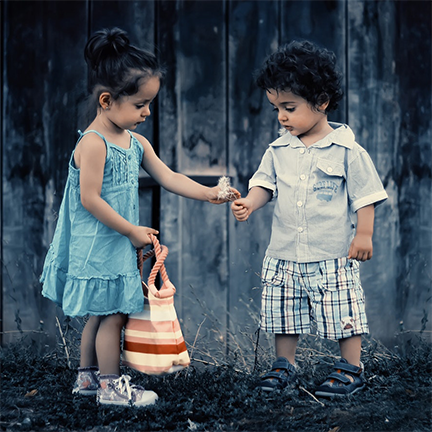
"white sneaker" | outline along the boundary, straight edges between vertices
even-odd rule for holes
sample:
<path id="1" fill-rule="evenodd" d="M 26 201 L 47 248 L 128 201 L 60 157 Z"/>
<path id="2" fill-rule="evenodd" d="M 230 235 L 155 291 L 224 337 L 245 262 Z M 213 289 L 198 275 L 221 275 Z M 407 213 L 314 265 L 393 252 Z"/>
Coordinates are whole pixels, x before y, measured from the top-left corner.
<path id="1" fill-rule="evenodd" d="M 74 387 L 72 391 L 73 394 L 78 394 L 86 396 L 92 395 L 96 395 L 99 385 L 99 369 L 94 366 L 89 366 L 91 367 L 78 368 L 78 375 Z"/>
<path id="2" fill-rule="evenodd" d="M 110 405 L 120 405 L 145 406 L 154 404 L 158 398 L 158 396 L 155 392 L 147 390 L 140 386 L 130 384 L 130 376 L 126 375 L 119 377 L 116 375 L 100 375 L 100 386 L 98 390 L 97 397 L 98 403 Z"/>

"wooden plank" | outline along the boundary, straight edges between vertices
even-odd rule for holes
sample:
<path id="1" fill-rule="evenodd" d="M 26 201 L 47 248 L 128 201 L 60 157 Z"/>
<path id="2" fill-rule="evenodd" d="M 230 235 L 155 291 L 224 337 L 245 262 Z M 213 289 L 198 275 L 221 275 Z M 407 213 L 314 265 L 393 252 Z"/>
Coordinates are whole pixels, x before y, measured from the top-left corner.
<path id="1" fill-rule="evenodd" d="M 431 2 L 414 1 L 408 2 L 396 2 L 395 7 L 400 18 L 395 32 L 397 37 L 394 50 L 395 56 L 395 70 L 399 80 L 398 96 L 400 111 L 400 137 L 398 141 L 397 152 L 399 156 L 395 162 L 395 182 L 399 187 L 398 208 L 400 219 L 400 235 L 399 252 L 400 260 L 398 264 L 397 283 L 396 319 L 402 318 L 406 330 L 425 330 L 430 332 L 422 335 L 432 341 L 432 321 L 430 316 L 432 309 L 431 287 L 432 239 L 432 184 L 431 179 L 432 161 L 432 111 L 431 104 L 432 84 L 431 45 L 432 35 L 431 26 L 432 6 Z M 388 112 L 389 107 L 395 107 L 388 98 L 383 109 Z M 389 54 L 383 49 L 382 54 L 388 58 Z M 388 127 L 394 127 L 394 123 L 389 122 Z"/>
<path id="2" fill-rule="evenodd" d="M 372 316 L 375 334 L 385 341 L 390 339 L 391 334 L 403 322 L 406 329 L 420 330 L 430 308 L 430 268 L 431 219 L 425 216 L 431 212 L 430 198 L 431 194 L 430 172 L 431 148 L 431 57 L 431 40 L 430 3 L 413 1 L 383 5 L 377 10 L 366 4 L 363 11 L 364 17 L 371 22 L 378 21 L 376 35 L 378 48 L 369 68 L 362 72 L 363 83 L 358 97 L 366 96 L 374 105 L 374 115 L 361 114 L 363 139 L 367 142 L 373 157 L 384 180 L 390 199 L 384 208 L 376 213 L 378 217 L 375 243 L 380 249 L 380 259 L 375 262 L 374 272 L 380 279 L 371 286 L 369 295 L 374 304 L 389 304 L 385 311 L 376 310 L 376 317 Z M 364 41 L 358 43 L 358 50 L 368 49 Z M 389 287 L 384 292 L 377 290 L 378 285 Z M 380 270 L 384 264 L 388 271 L 383 275 Z M 388 19 L 396 15 L 398 20 Z M 393 41 L 391 47 L 387 40 Z"/>
<path id="3" fill-rule="evenodd" d="M 181 171 L 190 174 L 218 175 L 226 172 L 226 117 L 225 106 L 226 102 L 225 81 L 225 35 L 224 2 L 198 2 L 186 1 L 181 4 L 179 20 L 180 45 L 178 49 L 177 82 L 180 86 L 180 95 L 181 107 L 180 113 L 181 145 L 180 149 Z M 226 342 L 227 286 L 226 211 L 225 206 L 216 207 L 208 203 L 196 202 L 182 199 L 180 203 L 182 222 L 181 233 L 183 246 L 181 266 L 183 291 L 183 317 L 186 337 L 192 342 L 197 335 L 198 330 L 210 357 L 224 356 Z M 200 326 L 205 317 L 206 321 Z"/>
<path id="4" fill-rule="evenodd" d="M 288 0 L 282 0 L 281 5 L 281 43 L 287 43 L 293 40 L 309 40 L 336 53 L 338 67 L 344 76 L 343 82 L 346 83 L 346 6 L 349 2 L 337 0 L 296 1 Z M 331 114 L 329 118 L 333 121 L 346 123 L 346 119 L 347 99 L 345 98 L 340 104 L 337 110 Z"/>
<path id="5" fill-rule="evenodd" d="M 349 122 L 356 133 L 359 143 L 367 149 L 375 163 L 389 195 L 389 200 L 377 210 L 374 239 L 374 259 L 364 267 L 363 280 L 372 335 L 389 345 L 393 343 L 393 335 L 401 328 L 401 322 L 406 329 L 419 330 L 427 322 L 422 322 L 430 308 L 430 275 L 427 270 L 430 266 L 431 222 L 430 217 L 425 217 L 431 210 L 430 156 L 431 152 L 431 57 L 431 25 L 430 20 L 431 6 L 429 2 L 377 2 L 359 1 L 348 4 L 350 29 L 349 62 Z M 431 329 L 429 322 L 425 329 Z M 415 32 L 412 24 L 415 20 Z"/>
<path id="6" fill-rule="evenodd" d="M 177 77 L 175 72 L 177 68 L 178 20 L 177 10 L 178 4 L 168 1 L 159 1 L 156 5 L 156 37 L 161 60 L 167 66 L 167 72 L 157 100 L 159 135 L 154 145 L 159 151 L 159 156 L 174 171 L 179 171 L 178 150 L 180 133 L 178 116 L 179 104 L 176 86 Z M 162 243 L 168 246 L 169 250 L 167 261 L 167 268 L 171 279 L 178 289 L 175 299 L 175 303 L 180 322 L 182 321 L 183 313 L 182 305 L 183 291 L 181 280 L 181 256 L 182 248 L 180 242 L 180 197 L 161 189 L 160 214 L 160 239 Z"/>
<path id="7" fill-rule="evenodd" d="M 3 151 L 4 169 L 3 176 L 3 250 L 4 282 L 3 325 L 4 331 L 13 332 L 19 327 L 25 330 L 34 330 L 43 327 L 50 335 L 49 340 L 40 340 L 42 349 L 47 341 L 53 343 L 56 335 L 54 304 L 42 297 L 39 280 L 45 255 L 51 239 L 67 173 L 67 164 L 77 136 L 77 100 L 82 97 L 86 86 L 84 65 L 81 59 L 85 37 L 76 23 L 86 22 L 86 8 L 84 2 L 17 2 L 9 1 L 4 6 L 5 17 L 4 84 L 4 108 Z M 5 343 L 12 340 L 14 333 L 9 333 L 4 338 Z M 32 333 L 30 338 L 36 338 L 37 334 Z"/>
<path id="8" fill-rule="evenodd" d="M 396 227 L 398 217 L 396 202 L 399 193 L 391 175 L 392 167 L 396 155 L 394 143 L 399 139 L 394 134 L 398 133 L 394 125 L 400 122 L 399 107 L 393 102 L 398 92 L 398 79 L 393 72 L 394 51 L 396 47 L 395 4 L 391 2 L 380 2 L 358 1 L 348 3 L 349 35 L 348 97 L 349 103 L 349 117 L 348 122 L 356 135 L 357 140 L 370 154 L 381 176 L 390 199 L 376 210 L 374 241 L 374 255 L 373 260 L 362 266 L 362 282 L 366 297 L 367 310 L 371 334 L 375 337 L 389 340 L 389 336 L 397 330 L 395 303 L 397 295 L 397 284 L 396 279 L 398 263 L 398 258 L 395 252 L 399 238 Z"/>
<path id="9" fill-rule="evenodd" d="M 131 43 L 137 46 L 148 50 L 154 53 L 155 11 L 155 1 L 150 1 L 111 0 L 109 1 L 90 1 L 90 34 L 102 29 L 109 28 L 118 27 L 127 32 Z M 145 122 L 138 126 L 136 132 L 143 135 L 153 143 L 155 114 L 152 108 L 153 113 Z"/>
<path id="10" fill-rule="evenodd" d="M 270 52 L 276 49 L 279 36 L 278 24 L 279 6 L 277 1 L 230 1 L 229 6 L 229 88 L 229 172 L 234 177 L 233 185 L 239 189 L 243 196 L 247 195 L 248 181 L 256 170 L 267 147 L 277 136 L 277 119 L 266 98 L 265 93 L 254 84 L 253 73 L 259 67 Z M 269 204 L 257 212 L 245 223 L 238 223 L 230 213 L 229 226 L 229 312 L 230 332 L 233 336 L 230 340 L 230 350 L 239 350 L 249 357 L 253 355 L 251 339 L 259 324 L 259 316 L 261 300 L 261 284 L 260 273 L 265 250 L 269 242 L 273 205 Z M 265 335 L 260 339 L 264 347 Z M 252 359 L 246 362 L 252 364 Z"/>
<path id="11" fill-rule="evenodd" d="M 179 34 L 176 71 L 180 93 L 180 115 L 181 141 L 180 154 L 182 171 L 189 174 L 220 174 L 226 171 L 225 124 L 225 45 L 224 2 L 218 1 L 193 1 L 189 0 L 179 3 L 178 15 L 179 19 Z"/>
<path id="12" fill-rule="evenodd" d="M 191 175 L 219 175 L 226 172 L 225 103 L 225 74 L 224 55 L 225 45 L 224 2 L 176 1 L 160 1 L 158 5 L 158 39 L 162 57 L 169 68 L 165 85 L 161 92 L 160 121 L 160 157 L 175 170 Z M 186 340 L 191 344 L 203 319 L 203 313 L 215 313 L 222 319 L 214 329 L 222 335 L 221 343 L 225 345 L 226 289 L 226 247 L 223 239 L 226 234 L 226 209 L 214 207 L 208 204 L 182 199 L 162 191 L 161 206 L 161 238 L 170 249 L 167 265 L 174 283 L 178 286 L 177 309 L 182 320 Z M 201 335 L 212 347 L 214 340 L 210 319 L 201 327 Z M 204 302 L 210 310 L 201 310 L 200 301 Z"/>

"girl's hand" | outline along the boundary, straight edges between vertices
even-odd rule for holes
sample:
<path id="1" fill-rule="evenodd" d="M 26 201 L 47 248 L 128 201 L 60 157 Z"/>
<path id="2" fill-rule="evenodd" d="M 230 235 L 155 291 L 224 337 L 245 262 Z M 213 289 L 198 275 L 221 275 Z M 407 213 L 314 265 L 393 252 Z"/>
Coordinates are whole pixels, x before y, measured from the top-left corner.
<path id="1" fill-rule="evenodd" d="M 373 254 L 373 249 L 372 236 L 367 234 L 357 233 L 352 242 L 349 251 L 348 255 L 348 259 L 355 259 L 359 261 L 366 261 L 371 259 Z"/>
<path id="2" fill-rule="evenodd" d="M 231 206 L 232 211 L 234 216 L 238 221 L 242 222 L 247 220 L 252 212 L 251 208 L 251 204 L 252 204 L 250 200 L 246 198 L 242 198 L 244 199 L 238 199 L 233 202 Z"/>
<path id="3" fill-rule="evenodd" d="M 221 190 L 219 186 L 216 186 L 212 188 L 209 188 L 210 190 L 208 201 L 211 203 L 216 204 L 221 204 L 227 202 L 233 201 L 240 198 L 241 196 L 240 192 L 236 189 L 232 187 L 229 188 L 229 192 L 225 194 L 224 198 L 219 197 L 219 192 L 220 194 Z"/>
<path id="4" fill-rule="evenodd" d="M 150 240 L 149 234 L 153 234 L 156 235 L 160 233 L 152 228 L 141 226 L 134 226 L 130 232 L 127 236 L 135 248 L 143 248 L 148 245 L 152 243 L 151 238 Z"/>

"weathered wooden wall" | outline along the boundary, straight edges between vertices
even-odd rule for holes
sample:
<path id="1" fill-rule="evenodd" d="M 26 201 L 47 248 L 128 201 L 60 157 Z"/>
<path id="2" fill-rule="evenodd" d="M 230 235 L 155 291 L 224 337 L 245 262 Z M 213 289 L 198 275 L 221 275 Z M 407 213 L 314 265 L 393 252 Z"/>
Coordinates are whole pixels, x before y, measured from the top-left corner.
<path id="1" fill-rule="evenodd" d="M 403 321 L 406 330 L 432 329 L 425 321 L 431 311 L 431 37 L 431 2 L 415 1 L 283 1 L 88 1 L 2 1 L 2 193 L 2 339 L 6 343 L 21 335 L 18 330 L 36 331 L 43 327 L 44 333 L 28 333 L 42 345 L 52 343 L 56 333 L 54 317 L 62 312 L 40 296 L 39 274 L 52 236 L 66 175 L 67 163 L 79 130 L 78 106 L 86 94 L 86 70 L 82 53 L 88 34 L 103 27 L 118 26 L 128 31 L 133 42 L 155 44 L 169 71 L 151 118 L 140 131 L 153 142 L 161 157 L 171 168 L 213 185 L 221 174 L 230 174 L 236 187 L 245 195 L 248 182 L 268 144 L 277 136 L 277 121 L 261 90 L 255 87 L 251 75 L 267 54 L 289 39 L 308 38 L 335 51 L 344 76 L 345 99 L 331 120 L 348 122 L 374 160 L 390 198 L 377 212 L 374 259 L 361 267 L 372 335 L 390 346 Z M 160 228 L 162 242 L 169 246 L 168 270 L 178 289 L 176 304 L 187 342 L 194 343 L 196 335 L 207 351 L 241 348 L 243 353 L 252 347 L 250 340 L 258 325 L 261 262 L 270 235 L 271 203 L 242 225 L 234 221 L 228 205 L 218 206 L 187 200 L 158 189 L 144 176 L 141 185 L 141 223 Z"/>

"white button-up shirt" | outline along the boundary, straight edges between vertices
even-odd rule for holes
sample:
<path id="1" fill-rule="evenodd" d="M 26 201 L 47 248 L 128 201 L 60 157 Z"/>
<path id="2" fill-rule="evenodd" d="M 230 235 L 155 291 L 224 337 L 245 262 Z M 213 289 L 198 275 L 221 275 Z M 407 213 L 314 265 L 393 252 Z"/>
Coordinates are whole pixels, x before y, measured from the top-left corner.
<path id="1" fill-rule="evenodd" d="M 299 139 L 288 132 L 270 144 L 262 159 L 260 166 L 249 182 L 249 189 L 259 186 L 271 190 L 275 201 L 271 239 L 266 254 L 271 257 L 303 263 L 346 257 L 355 232 L 357 218 L 355 212 L 360 208 L 373 204 L 377 206 L 388 198 L 379 176 L 369 155 L 356 141 L 352 130 L 346 125 L 330 123 L 335 130 L 319 141 L 307 148 Z"/>

